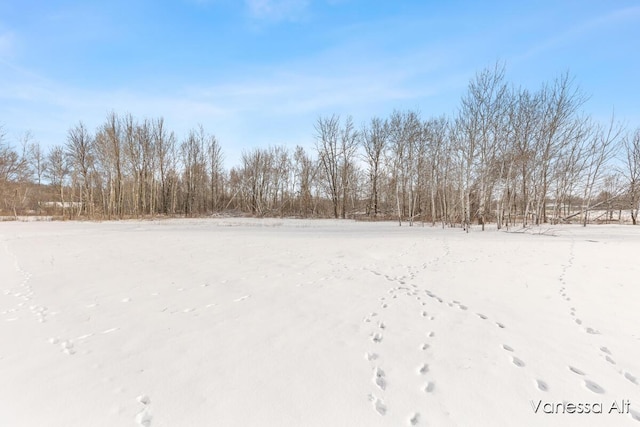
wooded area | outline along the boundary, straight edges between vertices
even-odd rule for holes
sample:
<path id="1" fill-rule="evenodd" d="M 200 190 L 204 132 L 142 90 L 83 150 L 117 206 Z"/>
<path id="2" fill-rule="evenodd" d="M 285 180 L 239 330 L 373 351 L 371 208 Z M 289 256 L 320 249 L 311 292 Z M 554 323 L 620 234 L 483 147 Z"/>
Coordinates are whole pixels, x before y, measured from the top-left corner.
<path id="1" fill-rule="evenodd" d="M 180 141 L 161 118 L 140 120 L 128 114 L 111 113 L 93 133 L 81 122 L 70 128 L 65 143 L 45 150 L 27 131 L 18 143 L 10 143 L 0 131 L 0 216 L 47 215 L 63 218 L 113 219 L 154 216 L 205 216 L 223 212 L 259 216 L 325 217 L 371 219 L 391 219 L 412 224 L 416 221 L 468 228 L 473 224 L 497 223 L 498 227 L 576 221 L 619 220 L 623 212 L 636 224 L 640 202 L 640 128 L 629 130 L 614 119 L 601 124 L 581 110 L 587 99 L 567 73 L 534 92 L 507 83 L 503 66 L 497 64 L 474 75 L 455 115 L 423 118 L 417 110 L 396 111 L 386 118 L 374 117 L 358 127 L 351 117 L 330 116 L 318 117 L 314 127 L 315 148 L 276 146 L 243 151 L 240 163 L 226 170 L 220 142 L 200 124 Z"/>

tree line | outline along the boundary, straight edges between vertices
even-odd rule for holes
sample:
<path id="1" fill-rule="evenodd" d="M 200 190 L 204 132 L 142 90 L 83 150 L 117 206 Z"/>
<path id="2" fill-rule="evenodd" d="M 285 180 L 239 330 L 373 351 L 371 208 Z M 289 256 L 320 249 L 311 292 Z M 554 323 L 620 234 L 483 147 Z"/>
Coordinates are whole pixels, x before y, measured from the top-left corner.
<path id="1" fill-rule="evenodd" d="M 110 113 L 99 127 L 92 132 L 81 122 L 69 129 L 65 143 L 45 149 L 27 132 L 15 148 L 0 131 L 0 215 L 48 214 L 69 218 L 111 219 L 154 216 L 197 216 L 227 213 L 274 216 L 394 219 L 400 223 L 419 221 L 466 228 L 476 224 L 496 223 L 498 227 L 574 221 L 610 220 L 624 211 L 636 225 L 640 201 L 640 128 L 629 130 L 612 118 L 606 123 L 599 123 L 581 110 L 587 98 L 567 73 L 533 91 L 513 86 L 506 81 L 504 66 L 498 64 L 477 73 L 471 80 L 455 115 L 423 118 L 417 110 L 395 111 L 386 118 L 374 117 L 358 126 L 351 117 L 323 116 L 315 120 L 313 148 L 274 146 L 244 150 L 238 165 L 226 169 L 220 142 L 200 125 L 179 140 L 161 118 L 139 120 L 129 114 Z"/>

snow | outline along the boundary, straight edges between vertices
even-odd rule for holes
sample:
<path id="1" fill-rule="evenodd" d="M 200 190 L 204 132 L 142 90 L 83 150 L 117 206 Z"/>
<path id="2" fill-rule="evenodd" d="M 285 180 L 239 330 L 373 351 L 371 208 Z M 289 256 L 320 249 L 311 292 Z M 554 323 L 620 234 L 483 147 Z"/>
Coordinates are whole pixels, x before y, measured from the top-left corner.
<path id="1" fill-rule="evenodd" d="M 0 223 L 0 426 L 403 426 L 513 426 L 640 426 L 640 264 L 638 258 L 640 227 L 615 225 L 546 227 L 538 229 L 465 233 L 458 229 L 344 221 L 222 218 L 197 220 Z M 604 414 L 543 413 L 544 404 L 554 405 L 602 405 Z M 608 412 L 613 403 L 624 410 Z"/>

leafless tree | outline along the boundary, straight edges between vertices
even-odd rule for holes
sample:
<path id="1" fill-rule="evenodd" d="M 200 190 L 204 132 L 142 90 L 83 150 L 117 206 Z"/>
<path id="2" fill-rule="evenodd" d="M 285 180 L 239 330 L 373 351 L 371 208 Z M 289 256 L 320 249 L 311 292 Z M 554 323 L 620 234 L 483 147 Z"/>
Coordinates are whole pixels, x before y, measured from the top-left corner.
<path id="1" fill-rule="evenodd" d="M 388 145 L 389 130 L 387 122 L 377 117 L 373 117 L 368 126 L 364 126 L 359 135 L 359 139 L 365 154 L 365 159 L 367 166 L 367 176 L 369 184 L 369 194 L 368 213 L 371 209 L 375 218 L 379 212 L 379 184 L 382 177 L 384 155 Z"/>
<path id="2" fill-rule="evenodd" d="M 595 189 L 604 175 L 604 169 L 608 162 L 615 156 L 619 140 L 622 135 L 623 129 L 621 125 L 615 122 L 613 115 L 607 127 L 597 126 L 586 150 L 587 162 L 585 170 L 584 181 L 583 199 L 584 207 L 583 226 L 587 225 L 590 208 Z"/>
<path id="3" fill-rule="evenodd" d="M 313 193 L 313 189 L 315 185 L 318 169 L 318 165 L 305 151 L 303 147 L 297 146 L 294 152 L 293 162 L 295 184 L 295 188 L 297 192 L 298 200 L 298 214 L 304 217 L 311 215 L 315 215 L 316 211 L 314 203 Z"/>
<path id="4" fill-rule="evenodd" d="M 346 216 L 346 207 L 350 192 L 353 193 L 356 182 L 354 178 L 357 176 L 356 166 L 354 162 L 355 153 L 358 147 L 358 132 L 355 130 L 351 116 L 348 116 L 340 132 L 339 162 L 340 176 L 340 186 L 342 195 L 341 216 L 344 220 Z"/>
<path id="5" fill-rule="evenodd" d="M 164 214 L 175 213 L 176 203 L 177 178 L 176 163 L 176 147 L 175 136 L 173 132 L 168 132 L 164 124 L 164 119 L 160 118 L 152 121 L 151 126 L 151 136 L 153 140 L 152 146 L 154 150 L 156 182 L 159 182 L 159 200 L 157 204 L 159 212 Z"/>
<path id="6" fill-rule="evenodd" d="M 65 187 L 67 184 L 67 179 L 70 171 L 68 159 L 65 153 L 65 149 L 61 146 L 54 146 L 50 149 L 47 160 L 49 167 L 45 175 L 51 183 L 58 191 L 59 199 L 62 215 L 64 218 L 66 205 L 64 191 Z"/>
<path id="7" fill-rule="evenodd" d="M 623 145 L 624 149 L 624 160 L 623 175 L 627 182 L 628 190 L 627 201 L 628 199 L 628 207 L 630 212 L 633 225 L 637 225 L 638 219 L 638 213 L 640 209 L 640 128 L 636 128 L 634 133 L 625 137 Z"/>
<path id="8" fill-rule="evenodd" d="M 216 137 L 210 134 L 207 139 L 207 153 L 209 181 L 209 188 L 210 208 L 212 212 L 219 210 L 221 207 L 222 199 L 224 188 L 224 181 L 223 162 L 224 158 L 221 147 Z"/>
<path id="9" fill-rule="evenodd" d="M 340 162 L 342 154 L 340 151 L 340 121 L 339 116 L 333 115 L 330 117 L 319 117 L 315 125 L 315 129 L 316 149 L 318 156 L 320 166 L 325 183 L 326 193 L 330 200 L 332 205 L 334 218 L 338 218 L 339 214 L 339 205 L 341 188 L 341 171 Z"/>
<path id="10" fill-rule="evenodd" d="M 80 196 L 78 206 L 77 215 L 86 214 L 93 215 L 93 198 L 91 177 L 94 167 L 95 158 L 94 151 L 93 140 L 83 123 L 79 122 L 76 126 L 72 128 L 68 131 L 67 142 L 65 149 L 65 154 L 69 161 L 69 165 L 72 171 L 78 186 Z"/>

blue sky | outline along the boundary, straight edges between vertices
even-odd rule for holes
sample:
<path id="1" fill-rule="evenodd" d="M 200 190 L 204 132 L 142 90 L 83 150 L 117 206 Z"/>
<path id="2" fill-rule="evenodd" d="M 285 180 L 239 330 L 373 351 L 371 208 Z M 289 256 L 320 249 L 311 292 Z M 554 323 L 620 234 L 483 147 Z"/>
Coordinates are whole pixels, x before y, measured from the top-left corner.
<path id="1" fill-rule="evenodd" d="M 640 4 L 636 1 L 567 0 L 513 1 L 233 0 L 158 0 L 64 1 L 0 0 L 0 120 L 9 142 L 15 143 L 27 129 L 46 147 L 65 142 L 68 129 L 81 120 L 92 130 L 101 124 L 108 112 L 131 113 L 138 118 L 164 117 L 169 128 L 175 130 L 179 139 L 200 123 L 219 138 L 229 166 L 237 164 L 242 149 L 276 144 L 311 147 L 316 117 L 334 113 L 353 116 L 358 125 L 375 115 L 385 117 L 395 109 L 418 109 L 424 117 L 454 113 L 470 79 L 476 72 L 501 60 L 506 64 L 508 81 L 534 90 L 567 70 L 590 99 L 583 109 L 597 118 L 605 121 L 615 107 L 616 116 L 633 128 L 640 126 Z"/>

